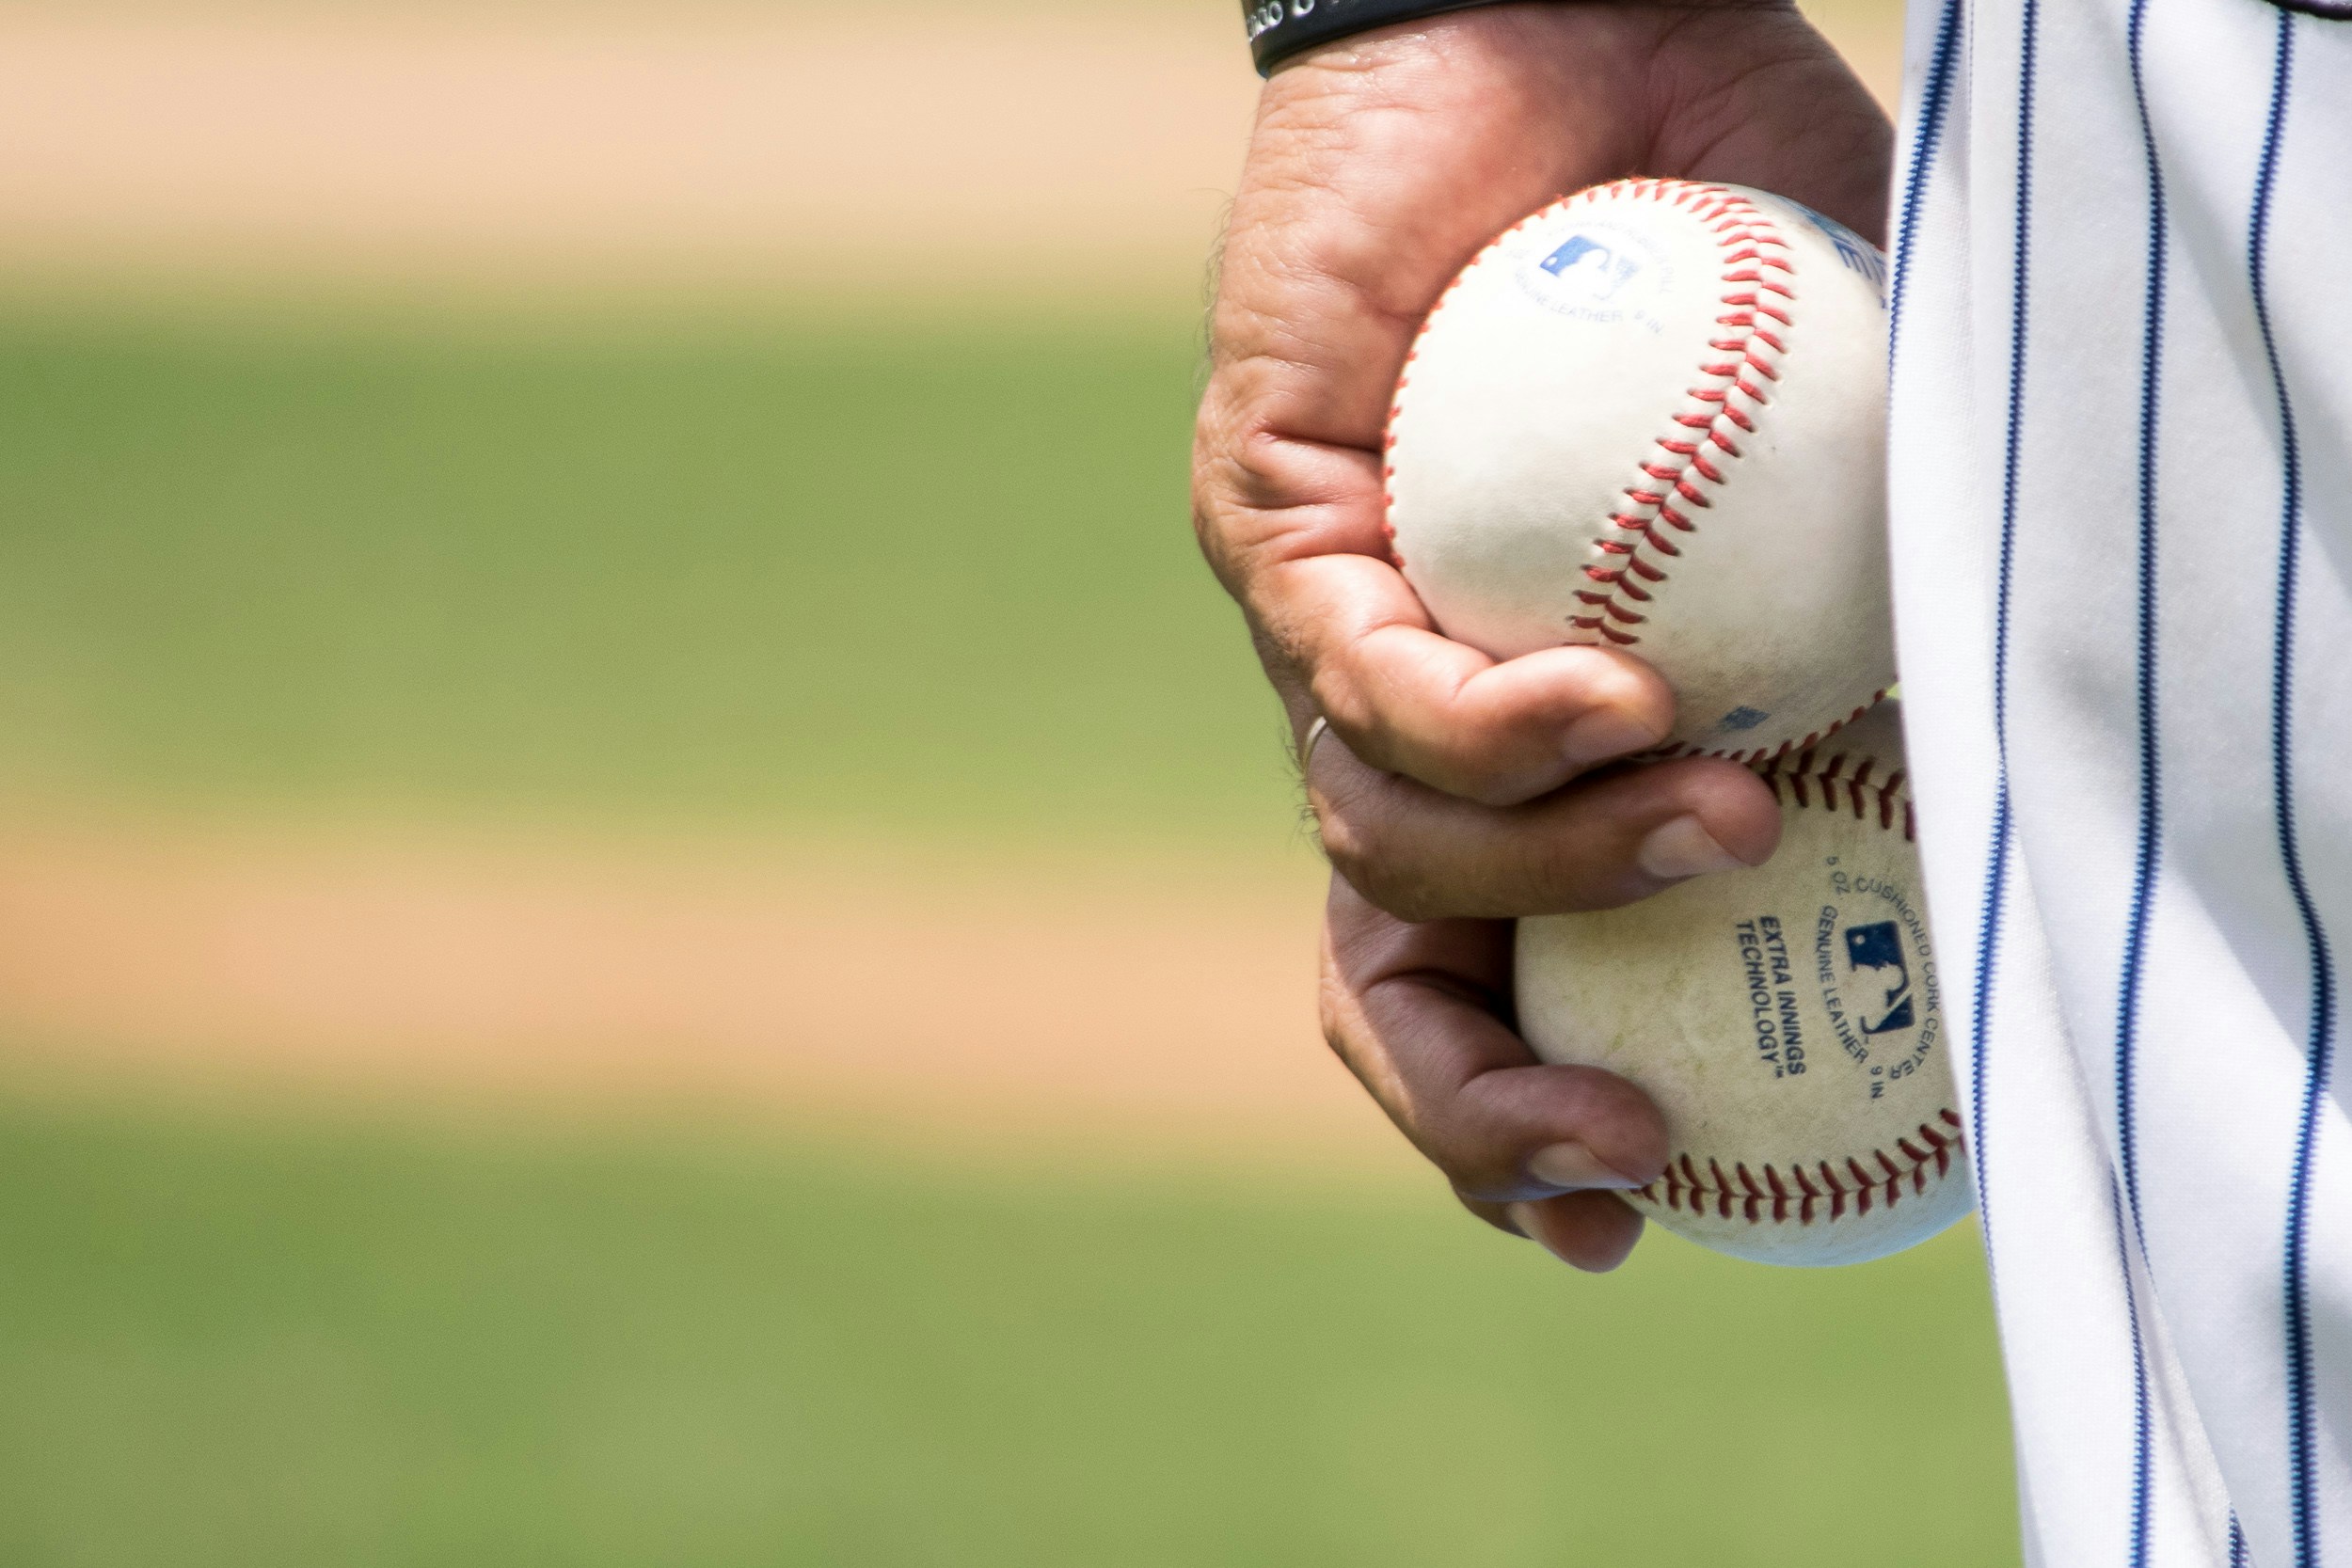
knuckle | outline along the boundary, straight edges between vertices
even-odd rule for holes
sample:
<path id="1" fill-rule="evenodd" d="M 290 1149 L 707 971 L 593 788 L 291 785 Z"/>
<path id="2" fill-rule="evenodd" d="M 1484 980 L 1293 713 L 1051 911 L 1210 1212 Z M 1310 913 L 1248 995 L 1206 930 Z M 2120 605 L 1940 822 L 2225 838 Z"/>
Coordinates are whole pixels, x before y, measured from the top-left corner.
<path id="1" fill-rule="evenodd" d="M 1343 801 L 1326 797 L 1318 820 L 1318 836 L 1324 855 L 1334 870 L 1359 893 L 1364 893 L 1363 880 L 1372 875 L 1376 859 L 1361 825 Z"/>
<path id="2" fill-rule="evenodd" d="M 1232 543 L 1229 533 L 1214 514 L 1214 499 L 1204 487 L 1197 495 L 1192 518 L 1196 547 L 1226 594 L 1238 601 L 1244 599 L 1248 591 L 1245 558 Z"/>
<path id="3" fill-rule="evenodd" d="M 1318 828 L 1325 854 L 1336 869 L 1376 875 L 1378 867 L 1397 858 L 1393 816 L 1375 791 L 1365 789 L 1338 769 L 1325 768 L 1326 779 L 1317 792 L 1320 807 Z M 1362 891 L 1354 875 L 1347 879 Z M 1332 737 L 1327 736 L 1322 745 L 1327 747 Z"/>
<path id="4" fill-rule="evenodd" d="M 1324 823 L 1324 849 L 1335 871 L 1370 904 L 1398 920 L 1415 924 L 1441 918 L 1450 911 L 1430 879 L 1398 853 L 1384 848 L 1379 840 L 1387 835 L 1351 831 L 1339 815 L 1327 815 Z"/>
<path id="5" fill-rule="evenodd" d="M 1489 809 L 1505 809 L 1522 804 L 1547 784 L 1539 765 L 1532 766 L 1513 749 L 1480 732 L 1443 725 L 1407 710 L 1394 714 L 1383 712 L 1366 692 L 1377 683 L 1359 677 L 1353 648 L 1327 655 L 1315 667 L 1311 687 L 1318 706 L 1354 754 L 1373 768 L 1415 780 L 1446 796 Z"/>
<path id="6" fill-rule="evenodd" d="M 1351 666 L 1353 647 L 1344 644 L 1316 660 L 1310 681 L 1310 689 L 1318 711 L 1329 721 L 1335 734 L 1357 755 L 1371 763 L 1377 739 L 1374 714 Z"/>
<path id="7" fill-rule="evenodd" d="M 1317 989 L 1318 1025 L 1327 1049 L 1343 1061 L 1350 1059 L 1347 1040 L 1351 1011 L 1344 983 L 1337 974 L 1327 969 L 1320 977 Z"/>
<path id="8" fill-rule="evenodd" d="M 1252 525 L 1253 511 L 1242 491 L 1231 453 L 1207 450 L 1197 454 L 1191 491 L 1194 537 L 1203 555 L 1230 592 L 1254 560 L 1257 536 L 1264 531 Z"/>
<path id="9" fill-rule="evenodd" d="M 1409 923 L 1422 923 L 1457 913 L 1447 892 L 1446 877 L 1434 873 L 1408 825 L 1400 821 L 1394 812 L 1362 797 L 1328 799 L 1319 825 L 1324 851 L 1336 873 L 1367 902 L 1390 916 Z"/>
<path id="10" fill-rule="evenodd" d="M 1489 1132 L 1457 1103 L 1434 1109 L 1424 1120 L 1422 1150 L 1464 1196 L 1482 1202 L 1500 1205 L 1543 1195 L 1548 1190 L 1530 1180 L 1514 1150 L 1498 1146 Z"/>

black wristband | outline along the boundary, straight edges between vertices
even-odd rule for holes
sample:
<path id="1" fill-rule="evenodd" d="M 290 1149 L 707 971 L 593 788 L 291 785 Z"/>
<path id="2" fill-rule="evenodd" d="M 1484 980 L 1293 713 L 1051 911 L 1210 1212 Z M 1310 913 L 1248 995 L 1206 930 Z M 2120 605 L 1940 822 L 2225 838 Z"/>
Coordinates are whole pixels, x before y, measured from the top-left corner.
<path id="1" fill-rule="evenodd" d="M 1376 27 L 1495 2 L 1491 0 L 1242 0 L 1255 64 L 1261 76 L 1268 75 L 1276 64 L 1301 50 Z"/>

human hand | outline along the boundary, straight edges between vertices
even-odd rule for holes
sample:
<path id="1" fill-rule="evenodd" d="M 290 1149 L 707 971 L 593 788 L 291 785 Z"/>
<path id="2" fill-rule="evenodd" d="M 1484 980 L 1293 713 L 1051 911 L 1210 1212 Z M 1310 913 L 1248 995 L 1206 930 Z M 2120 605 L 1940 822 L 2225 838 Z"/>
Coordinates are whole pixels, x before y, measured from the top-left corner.
<path id="1" fill-rule="evenodd" d="M 1535 1148 L 1467 1107 L 1552 1122 L 1561 1139 L 1633 1156 L 1656 1116 L 1637 1095 L 1584 1089 L 1571 1117 L 1551 1079 L 1508 1033 L 1508 929 L 1456 921 L 1610 906 L 1702 872 L 1760 863 L 1777 841 L 1778 810 L 1756 778 L 1729 763 L 1691 760 L 1580 779 L 1588 769 L 1653 744 L 1671 726 L 1672 693 L 1641 661 L 1609 649 L 1558 648 L 1501 664 L 1439 636 L 1389 558 L 1382 528 L 1379 444 L 1395 377 L 1422 317 L 1449 279 L 1492 234 L 1555 196 L 1629 172 L 1730 181 L 1781 191 L 1874 236 L 1881 233 L 1891 135 L 1883 116 L 1825 42 L 1788 8 L 1734 2 L 1711 5 L 1517 4 L 1459 12 L 1344 40 L 1301 58 L 1269 81 L 1227 240 L 1195 464 L 1196 515 L 1204 552 L 1243 608 L 1266 670 L 1300 735 L 1319 712 L 1331 725 L 1307 779 L 1327 851 L 1347 886 L 1335 888 L 1326 978 L 1327 1032 L 1389 1110 L 1486 1215 L 1505 1224 L 1504 1202 L 1570 1260 L 1607 1267 L 1629 1246 L 1639 1220 L 1613 1199 L 1544 1197 L 1579 1182 L 1537 1180 L 1524 1167 Z M 1454 1081 L 1435 1064 L 1485 1064 Z"/>
<path id="2" fill-rule="evenodd" d="M 1510 1027 L 1512 926 L 1504 921 L 1455 920 L 1406 923 L 1382 912 L 1335 874 L 1327 904 L 1320 990 L 1323 1028 L 1332 1047 L 1411 1143 L 1442 1172 L 1466 1208 L 1497 1227 L 1536 1240 L 1567 1263 L 1596 1273 L 1616 1267 L 1638 1240 L 1644 1221 L 1610 1191 L 1636 1187 L 1662 1173 L 1669 1151 L 1663 1120 L 1645 1097 L 1627 1082 L 1598 1069 L 1540 1065 Z"/>

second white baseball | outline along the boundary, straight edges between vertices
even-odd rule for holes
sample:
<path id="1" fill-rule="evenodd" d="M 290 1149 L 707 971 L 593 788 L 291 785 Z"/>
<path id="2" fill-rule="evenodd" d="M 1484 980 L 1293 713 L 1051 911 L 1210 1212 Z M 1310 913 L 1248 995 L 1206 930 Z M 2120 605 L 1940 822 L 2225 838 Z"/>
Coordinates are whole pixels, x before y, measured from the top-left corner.
<path id="1" fill-rule="evenodd" d="M 1657 666 L 1678 695 L 1675 747 L 1754 761 L 1811 741 L 1872 703 L 1894 680 L 1883 499 L 1886 367 L 1883 258 L 1868 243 L 1790 200 L 1743 187 L 1643 179 L 1599 185 L 1561 200 L 1508 230 L 1468 265 L 1428 317 L 1406 367 L 1389 424 L 1385 467 L 1389 530 L 1401 567 L 1444 633 L 1502 659 L 1571 642 L 1624 646 Z"/>
<path id="2" fill-rule="evenodd" d="M 1627 1197 L 1647 1217 L 1701 1243 L 1741 1258 L 1799 1265 L 1862 1261 L 1912 1245 L 1946 1228 L 1971 1206 L 1944 1010 L 1915 849 L 1897 704 L 1885 702 L 1815 748 L 1758 767 L 1782 802 L 1784 839 L 1765 866 L 1693 879 L 1624 909 L 1521 920 L 1518 932 L 1516 985 L 1521 1032 L 1544 1060 L 1605 1067 L 1645 1089 L 1665 1116 L 1673 1152 L 1664 1177 Z"/>

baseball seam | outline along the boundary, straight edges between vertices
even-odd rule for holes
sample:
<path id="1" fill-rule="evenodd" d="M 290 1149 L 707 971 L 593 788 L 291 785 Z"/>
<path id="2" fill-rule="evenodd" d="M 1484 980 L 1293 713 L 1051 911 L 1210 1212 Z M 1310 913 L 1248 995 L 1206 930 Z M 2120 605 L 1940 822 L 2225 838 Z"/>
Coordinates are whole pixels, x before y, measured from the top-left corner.
<path id="1" fill-rule="evenodd" d="M 1676 1211 L 1755 1224 L 1809 1224 L 1868 1214 L 1875 1208 L 1893 1209 L 1906 1194 L 1924 1195 L 1931 1179 L 1938 1181 L 1949 1176 L 1953 1160 L 1963 1145 L 1958 1110 L 1946 1106 L 1888 1150 L 1882 1148 L 1786 1167 L 1736 1162 L 1727 1174 L 1715 1157 L 1707 1159 L 1704 1171 L 1687 1150 L 1673 1157 L 1663 1177 L 1629 1196 Z M 1756 768 L 1785 806 L 1846 812 L 1913 840 L 1916 823 L 1901 768 L 1879 775 L 1879 759 L 1840 751 L 1823 758 L 1810 745 L 1793 759 L 1772 758 Z"/>
<path id="2" fill-rule="evenodd" d="M 1880 828 L 1892 832 L 1899 824 L 1906 841 L 1915 840 L 1915 816 L 1906 787 L 1907 774 L 1899 767 L 1877 777 L 1878 759 L 1866 756 L 1855 762 L 1842 750 L 1817 763 L 1818 743 L 1811 743 L 1792 760 L 1776 755 L 1755 765 L 1755 769 L 1782 802 L 1802 808 L 1850 809 L 1854 817 L 1867 820 L 1874 810 Z"/>
<path id="3" fill-rule="evenodd" d="M 1905 1195 L 1921 1196 L 1928 1190 L 1931 1164 L 1938 1182 L 1949 1175 L 1954 1156 L 1962 1148 L 1961 1119 L 1955 1109 L 1943 1108 L 1933 1121 L 1921 1123 L 1911 1135 L 1895 1140 L 1897 1156 L 1876 1148 L 1864 1157 L 1845 1156 L 1841 1174 L 1836 1162 L 1824 1159 L 1810 1165 L 1758 1165 L 1755 1171 L 1736 1161 L 1728 1176 L 1716 1159 L 1708 1158 L 1704 1175 L 1687 1151 L 1671 1161 L 1664 1176 L 1632 1195 L 1671 1210 L 1756 1223 L 1810 1225 L 1818 1217 L 1827 1221 L 1869 1214 L 1874 1207 L 1895 1208 Z"/>
<path id="4" fill-rule="evenodd" d="M 1592 612 L 1571 618 L 1570 626 L 1624 647 L 1638 644 L 1641 634 L 1626 629 L 1648 619 L 1631 604 L 1651 604 L 1670 576 L 1652 557 L 1678 558 L 1683 551 L 1659 525 L 1688 535 L 1699 530 L 1692 513 L 1714 505 L 1708 487 L 1720 492 L 1742 453 L 1728 426 L 1751 436 L 1769 400 L 1760 383 L 1777 381 L 1785 334 L 1792 333 L 1789 247 L 1765 215 L 1745 198 L 1719 186 L 1632 180 L 1598 189 L 1686 210 L 1711 232 L 1723 259 L 1722 283 L 1734 288 L 1718 299 L 1729 311 L 1715 318 L 1719 335 L 1708 341 L 1710 356 L 1697 366 L 1701 383 L 1685 389 L 1689 402 L 1638 468 L 1642 478 L 1620 491 L 1624 500 L 1606 519 L 1622 537 L 1600 536 L 1583 575 L 1597 586 L 1575 594 Z"/>

